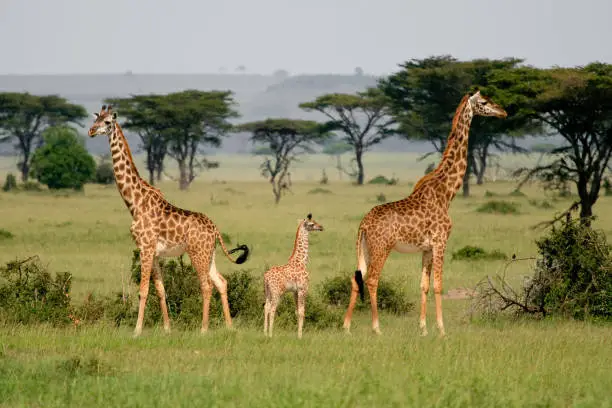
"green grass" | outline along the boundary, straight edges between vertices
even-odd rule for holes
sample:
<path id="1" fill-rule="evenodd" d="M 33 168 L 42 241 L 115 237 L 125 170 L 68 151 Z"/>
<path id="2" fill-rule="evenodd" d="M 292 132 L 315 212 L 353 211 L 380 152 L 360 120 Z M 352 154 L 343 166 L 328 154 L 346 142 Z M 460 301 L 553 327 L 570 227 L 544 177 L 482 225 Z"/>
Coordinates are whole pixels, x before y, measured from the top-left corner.
<path id="1" fill-rule="evenodd" d="M 338 329 L 314 330 L 305 324 L 303 340 L 297 340 L 295 327 L 275 328 L 275 338 L 264 339 L 262 329 L 236 322 L 235 331 L 224 330 L 221 315 L 211 315 L 211 330 L 205 335 L 176 328 L 167 336 L 157 327 L 145 326 L 142 338 L 132 339 L 133 324 L 118 329 L 103 324 L 61 329 L 44 326 L 0 326 L 0 406 L 243 406 L 256 407 L 297 406 L 363 407 L 367 406 L 520 407 L 612 407 L 611 326 L 568 321 L 519 321 L 473 322 L 466 318 L 467 300 L 447 299 L 443 301 L 447 339 L 437 338 L 433 300 L 428 304 L 429 337 L 418 336 L 418 307 L 403 317 L 381 314 L 382 336 L 371 334 L 369 310 L 355 312 L 351 336 Z M 310 271 L 312 291 L 324 278 L 355 270 L 355 236 L 360 219 L 374 204 L 380 185 L 351 186 L 348 180 L 338 181 L 329 170 L 331 194 L 307 194 L 316 188 L 323 157 L 308 158 L 292 173 L 293 189 L 275 207 L 269 184 L 258 178 L 256 161 L 224 156 L 220 173 L 207 172 L 186 192 L 180 192 L 174 182 L 164 182 L 159 186 L 171 202 L 185 208 L 205 212 L 233 242 L 247 243 L 253 250 L 248 262 L 238 267 L 229 263 L 217 252 L 217 267 L 221 273 L 244 268 L 262 275 L 268 265 L 284 263 L 291 253 L 297 220 L 310 212 L 326 231 L 312 235 Z M 114 186 L 87 186 L 81 194 L 55 195 L 42 192 L 0 193 L 0 226 L 15 237 L 0 241 L 0 263 L 37 254 L 52 272 L 70 271 L 74 276 L 72 297 L 78 302 L 90 292 L 108 294 L 121 290 L 121 282 L 128 280 L 133 244 L 129 232 L 131 219 Z M 496 249 L 525 258 L 536 254 L 534 240 L 543 232 L 528 228 L 569 207 L 572 198 L 551 200 L 552 209 L 529 206 L 529 200 L 546 200 L 535 185 L 524 187 L 525 197 L 512 197 L 523 209 L 518 215 L 508 216 L 474 211 L 488 201 L 485 191 L 506 197 L 517 184 L 503 181 L 472 187 L 473 198 L 457 197 L 450 208 L 454 226 L 446 253 L 443 289 L 473 287 L 483 276 L 501 271 L 503 260 L 481 262 L 453 261 L 450 254 L 467 245 Z M 407 196 L 426 165 L 397 155 L 371 154 L 366 166 L 369 175 L 398 175 L 399 184 L 383 188 L 388 202 Z M 411 302 L 419 302 L 421 255 L 390 254 L 382 275 L 404 278 Z M 612 236 L 612 198 L 601 197 L 595 208 L 596 226 Z M 516 263 L 506 272 L 515 282 L 530 272 L 528 263 Z M 128 288 L 136 296 L 136 286 Z"/>

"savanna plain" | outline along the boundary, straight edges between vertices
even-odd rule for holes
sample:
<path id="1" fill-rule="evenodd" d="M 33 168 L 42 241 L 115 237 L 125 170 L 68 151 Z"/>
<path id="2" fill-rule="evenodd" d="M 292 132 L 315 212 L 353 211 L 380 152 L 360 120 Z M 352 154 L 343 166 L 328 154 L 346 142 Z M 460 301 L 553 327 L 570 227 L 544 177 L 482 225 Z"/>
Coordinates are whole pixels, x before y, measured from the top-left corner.
<path id="1" fill-rule="evenodd" d="M 499 180 L 472 187 L 471 198 L 456 197 L 450 209 L 454 225 L 446 253 L 443 306 L 447 337 L 438 338 L 432 291 L 428 311 L 429 336 L 421 337 L 417 328 L 421 256 L 392 253 L 385 266 L 382 277 L 400 277 L 410 301 L 418 305 L 404 317 L 381 313 L 381 336 L 372 333 L 369 307 L 355 312 L 350 336 L 339 327 L 317 330 L 305 324 L 303 338 L 298 341 L 295 327 L 276 327 L 272 340 L 263 336 L 263 303 L 260 326 L 235 320 L 233 330 L 224 329 L 221 314 L 211 315 L 211 327 L 207 334 L 174 326 L 171 334 L 164 334 L 160 326 L 146 326 L 141 338 L 131 338 L 135 321 L 117 327 L 104 323 L 74 327 L 0 325 L 0 406 L 52 407 L 57 406 L 183 406 L 426 407 L 612 407 L 612 327 L 608 324 L 549 319 L 470 319 L 468 298 L 451 295 L 473 287 L 485 276 L 501 273 L 506 262 L 453 260 L 451 253 L 468 244 L 526 258 L 537 255 L 535 240 L 545 232 L 529 228 L 566 209 L 574 198 L 555 198 L 532 184 L 522 189 L 524 196 L 511 195 L 516 181 Z M 345 175 L 341 181 L 329 156 L 306 156 L 292 169 L 293 188 L 276 206 L 269 185 L 258 176 L 258 158 L 250 156 L 218 156 L 221 168 L 202 174 L 185 193 L 173 181 L 164 181 L 158 186 L 175 206 L 206 213 L 234 243 L 247 243 L 253 252 L 244 265 L 232 265 L 218 251 L 217 266 L 222 274 L 245 268 L 261 278 L 267 266 L 285 263 L 292 249 L 297 219 L 310 212 L 326 231 L 311 235 L 310 264 L 311 292 L 323 279 L 355 271 L 355 237 L 360 220 L 373 205 L 406 197 L 428 163 L 416 161 L 417 154 L 369 154 L 366 158 L 367 180 L 379 174 L 400 179 L 397 185 L 352 186 Z M 114 186 L 87 185 L 82 193 L 21 192 L 0 194 L 0 228 L 11 232 L 15 238 L 0 240 L 0 263 L 36 255 L 53 272 L 73 273 L 72 298 L 77 302 L 91 293 L 108 294 L 120 291 L 129 273 L 133 244 L 129 231 L 131 217 Z M 599 198 L 594 226 L 612 237 L 612 197 Z M 477 212 L 476 208 L 493 198 L 516 203 L 520 213 L 502 215 Z M 532 273 L 532 261 L 514 262 L 505 273 L 515 282 Z M 66 361 L 97 361 L 94 369 L 66 370 Z M 525 156 L 502 157 L 506 167 L 520 166 Z M 14 166 L 12 159 L 2 159 L 0 177 Z M 318 184 L 323 166 L 327 168 L 329 184 Z M 136 297 L 137 287 L 131 283 L 127 289 Z M 141 156 L 138 168 L 145 174 Z M 550 206 L 534 205 L 547 200 Z M 157 296 L 152 285 L 149 296 Z"/>

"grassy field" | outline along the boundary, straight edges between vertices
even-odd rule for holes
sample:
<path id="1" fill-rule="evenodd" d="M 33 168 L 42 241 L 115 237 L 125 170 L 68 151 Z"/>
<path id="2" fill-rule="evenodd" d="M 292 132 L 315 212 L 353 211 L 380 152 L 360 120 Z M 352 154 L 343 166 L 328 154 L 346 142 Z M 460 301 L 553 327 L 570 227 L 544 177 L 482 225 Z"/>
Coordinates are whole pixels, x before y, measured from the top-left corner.
<path id="1" fill-rule="evenodd" d="M 0 406 L 262 406 L 363 407 L 368 406 L 519 407 L 612 407 L 612 330 L 610 326 L 567 321 L 470 321 L 466 316 L 468 300 L 444 299 L 446 339 L 436 337 L 433 298 L 428 309 L 430 336 L 419 337 L 416 309 L 404 317 L 381 314 L 382 337 L 371 333 L 369 312 L 355 312 L 351 336 L 335 329 L 317 331 L 305 325 L 303 340 L 297 340 L 295 328 L 276 328 L 273 340 L 263 338 L 262 328 L 237 324 L 232 332 L 222 328 L 220 315 L 211 316 L 213 327 L 207 335 L 176 329 L 168 336 L 157 327 L 145 327 L 142 338 L 132 339 L 133 325 L 116 329 L 103 324 L 78 328 L 0 326 Z M 188 192 L 180 192 L 175 182 L 164 182 L 159 186 L 171 202 L 185 208 L 205 212 L 233 240 L 249 244 L 253 254 L 244 267 L 262 275 L 267 265 L 283 263 L 291 253 L 297 220 L 310 212 L 327 230 L 312 235 L 310 273 L 313 287 L 324 278 L 355 269 L 354 242 L 359 221 L 383 193 L 386 202 L 407 196 L 428 162 L 415 162 L 415 155 L 370 155 L 367 160 L 368 179 L 379 174 L 400 178 L 396 186 L 368 185 L 359 188 L 339 180 L 330 158 L 315 155 L 296 166 L 293 191 L 275 207 L 269 185 L 259 179 L 256 158 L 219 157 L 223 167 L 200 177 Z M 0 227 L 13 233 L 15 238 L 0 240 L 0 263 L 36 254 L 53 272 L 69 271 L 74 275 L 73 298 L 82 299 L 90 292 L 105 294 L 121 290 L 121 281 L 128 275 L 133 246 L 129 231 L 131 217 L 114 187 L 88 185 L 82 194 L 0 193 Z M 543 233 L 528 228 L 567 208 L 572 199 L 552 199 L 531 186 L 524 189 L 525 197 L 511 196 L 516 183 L 500 181 L 473 188 L 473 198 L 456 197 L 450 211 L 455 225 L 449 242 L 444 273 L 444 290 L 472 287 L 484 276 L 500 271 L 504 261 L 452 261 L 451 253 L 468 244 L 523 257 L 536 255 L 534 240 Z M 419 301 L 420 255 L 391 254 L 382 275 L 403 277 L 412 302 Z M 519 215 L 479 214 L 477 207 L 493 198 L 518 203 Z M 599 217 L 594 225 L 612 236 L 612 198 L 602 197 L 594 209 Z M 518 263 L 507 272 L 516 279 L 530 272 L 530 263 Z M 217 266 L 222 274 L 238 268 L 219 256 Z M 326 187 L 317 183 L 324 165 L 331 182 Z M 0 176 L 12 167 L 6 158 L 0 165 Z M 538 207 L 533 200 L 549 202 L 553 208 Z M 521 164 L 508 157 L 507 163 Z"/>

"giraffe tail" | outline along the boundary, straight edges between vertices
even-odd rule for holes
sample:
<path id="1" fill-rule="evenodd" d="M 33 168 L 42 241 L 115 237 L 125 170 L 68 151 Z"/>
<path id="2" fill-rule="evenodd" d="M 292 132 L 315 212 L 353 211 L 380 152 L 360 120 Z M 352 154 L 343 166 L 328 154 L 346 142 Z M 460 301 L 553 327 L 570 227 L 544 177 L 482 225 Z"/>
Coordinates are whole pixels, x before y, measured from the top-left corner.
<path id="1" fill-rule="evenodd" d="M 358 268 L 355 272 L 354 277 L 356 282 L 358 286 L 359 293 L 362 303 L 364 300 L 364 284 L 362 271 L 361 269 L 367 268 L 364 257 L 363 248 L 365 235 L 365 231 L 360 228 L 358 233 L 357 246 L 357 256 Z"/>
<path id="2" fill-rule="evenodd" d="M 241 264 L 245 262 L 248 258 L 250 251 L 247 245 L 243 244 L 236 247 L 228 251 L 226 247 L 220 232 L 217 229 L 217 238 L 221 245 L 223 251 L 227 258 L 232 262 L 236 264 Z M 242 253 L 235 260 L 229 255 L 242 250 Z"/>

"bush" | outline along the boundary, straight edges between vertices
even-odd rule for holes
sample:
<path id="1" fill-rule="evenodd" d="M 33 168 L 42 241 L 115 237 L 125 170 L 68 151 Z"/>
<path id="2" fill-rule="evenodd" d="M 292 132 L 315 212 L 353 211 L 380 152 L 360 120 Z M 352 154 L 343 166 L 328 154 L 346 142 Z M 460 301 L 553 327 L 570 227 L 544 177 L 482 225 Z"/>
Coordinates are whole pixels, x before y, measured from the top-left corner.
<path id="1" fill-rule="evenodd" d="M 414 308 L 414 303 L 408 301 L 407 291 L 405 286 L 401 279 L 395 278 L 381 278 L 379 282 L 377 293 L 377 303 L 379 311 L 386 311 L 398 315 L 402 315 L 406 314 Z M 323 302 L 329 305 L 344 308 L 348 306 L 352 289 L 351 286 L 351 278 L 348 274 L 325 279 L 318 287 L 318 292 Z M 356 307 L 360 309 L 369 308 L 369 293 L 366 285 L 365 292 L 364 302 L 358 301 Z"/>
<path id="2" fill-rule="evenodd" d="M 111 163 L 104 158 L 99 164 L 96 169 L 94 177 L 94 182 L 98 184 L 109 185 L 115 183 L 114 171 L 112 163 Z"/>
<path id="3" fill-rule="evenodd" d="M 518 208 L 518 204 L 510 202 L 502 201 L 493 201 L 489 201 L 479 207 L 478 207 L 476 211 L 484 213 L 509 214 L 518 214 L 519 212 Z"/>
<path id="4" fill-rule="evenodd" d="M 507 194 L 512 197 L 524 197 L 525 195 L 526 194 L 517 189 L 515 189 L 511 193 Z"/>
<path id="5" fill-rule="evenodd" d="M 487 197 L 492 197 L 497 196 L 497 194 L 488 190 L 486 190 L 484 196 Z"/>
<path id="6" fill-rule="evenodd" d="M 59 127 L 51 127 L 43 132 L 45 144 L 34 152 L 32 160 L 32 176 L 52 189 L 70 188 L 76 190 L 81 190 L 84 184 L 93 179 L 96 169 L 95 161 L 87 151 L 82 140 L 74 129 L 64 126 Z"/>
<path id="7" fill-rule="evenodd" d="M 507 259 L 507 256 L 499 250 L 487 251 L 481 247 L 471 246 L 464 246 L 452 254 L 452 260 L 502 260 Z"/>
<path id="8" fill-rule="evenodd" d="M 0 228 L 0 241 L 7 240 L 14 238 L 14 234 L 7 230 Z"/>
<path id="9" fill-rule="evenodd" d="M 569 218 L 559 227 L 554 226 L 549 234 L 536 241 L 539 255 L 536 261 L 533 275 L 525 279 L 520 290 L 514 290 L 502 275 L 493 279 L 487 278 L 478 285 L 478 294 L 473 305 L 473 310 L 491 316 L 496 316 L 505 311 L 517 314 L 554 315 L 579 319 L 593 318 L 612 321 L 612 248 L 606 241 L 605 233 L 595 230 Z"/>
<path id="10" fill-rule="evenodd" d="M 17 189 L 17 183 L 16 178 L 12 173 L 8 173 L 6 177 L 5 182 L 3 186 L 3 191 L 8 192 Z"/>
<path id="11" fill-rule="evenodd" d="M 543 209 L 550 209 L 554 207 L 549 201 L 545 200 L 540 201 L 536 200 L 529 200 L 529 204 L 535 207 Z"/>
<path id="12" fill-rule="evenodd" d="M 309 192 L 308 190 L 308 194 L 333 194 L 331 190 L 323 188 L 318 187 L 313 189 L 312 188 Z"/>
<path id="13" fill-rule="evenodd" d="M 385 176 L 379 175 L 369 181 L 368 180 L 368 184 L 377 184 L 390 185 L 394 185 L 398 183 L 398 179 L 396 178 L 387 179 Z"/>
<path id="14" fill-rule="evenodd" d="M 43 189 L 39 183 L 32 181 L 23 182 L 20 186 L 21 189 L 25 191 L 35 192 L 39 192 L 43 191 Z"/>
<path id="15" fill-rule="evenodd" d="M 184 263 L 182 256 L 178 261 L 170 260 L 162 265 L 162 273 L 165 287 L 170 318 L 176 323 L 184 327 L 192 328 L 201 326 L 202 316 L 202 300 L 199 283 L 197 276 L 192 266 Z M 263 326 L 263 308 L 265 301 L 263 286 L 263 276 L 256 278 L 247 269 L 223 274 L 228 284 L 228 300 L 230 307 L 230 315 L 245 324 Z M 305 315 L 305 327 L 316 328 L 326 328 L 341 323 L 342 317 L 340 312 L 325 306 L 317 298 L 308 294 Z M 275 319 L 275 327 L 295 328 L 297 323 L 295 314 L 296 308 L 293 293 L 285 293 L 278 307 Z M 152 284 L 146 306 L 145 320 L 147 325 L 159 324 L 161 320 L 161 312 L 158 299 Z M 222 316 L 222 307 L 219 293 L 214 289 L 210 309 L 210 325 L 223 324 L 221 319 L 214 319 L 213 316 Z M 138 284 L 140 280 L 140 271 L 139 250 L 134 250 L 132 262 L 132 280 Z"/>
<path id="16" fill-rule="evenodd" d="M 376 197 L 376 201 L 379 203 L 385 203 L 387 200 L 386 195 L 383 193 L 379 193 Z"/>
<path id="17" fill-rule="evenodd" d="M 605 178 L 603 182 L 604 194 L 606 196 L 612 196 L 612 184 L 608 178 Z"/>
<path id="18" fill-rule="evenodd" d="M 69 323 L 70 305 L 69 293 L 71 284 L 71 276 L 68 272 L 56 274 L 55 279 L 41 264 L 36 256 L 22 260 L 18 260 L 7 263 L 4 267 L 0 267 L 0 276 L 2 280 L 0 284 L 0 319 L 6 322 L 24 324 L 46 322 L 56 325 Z"/>

